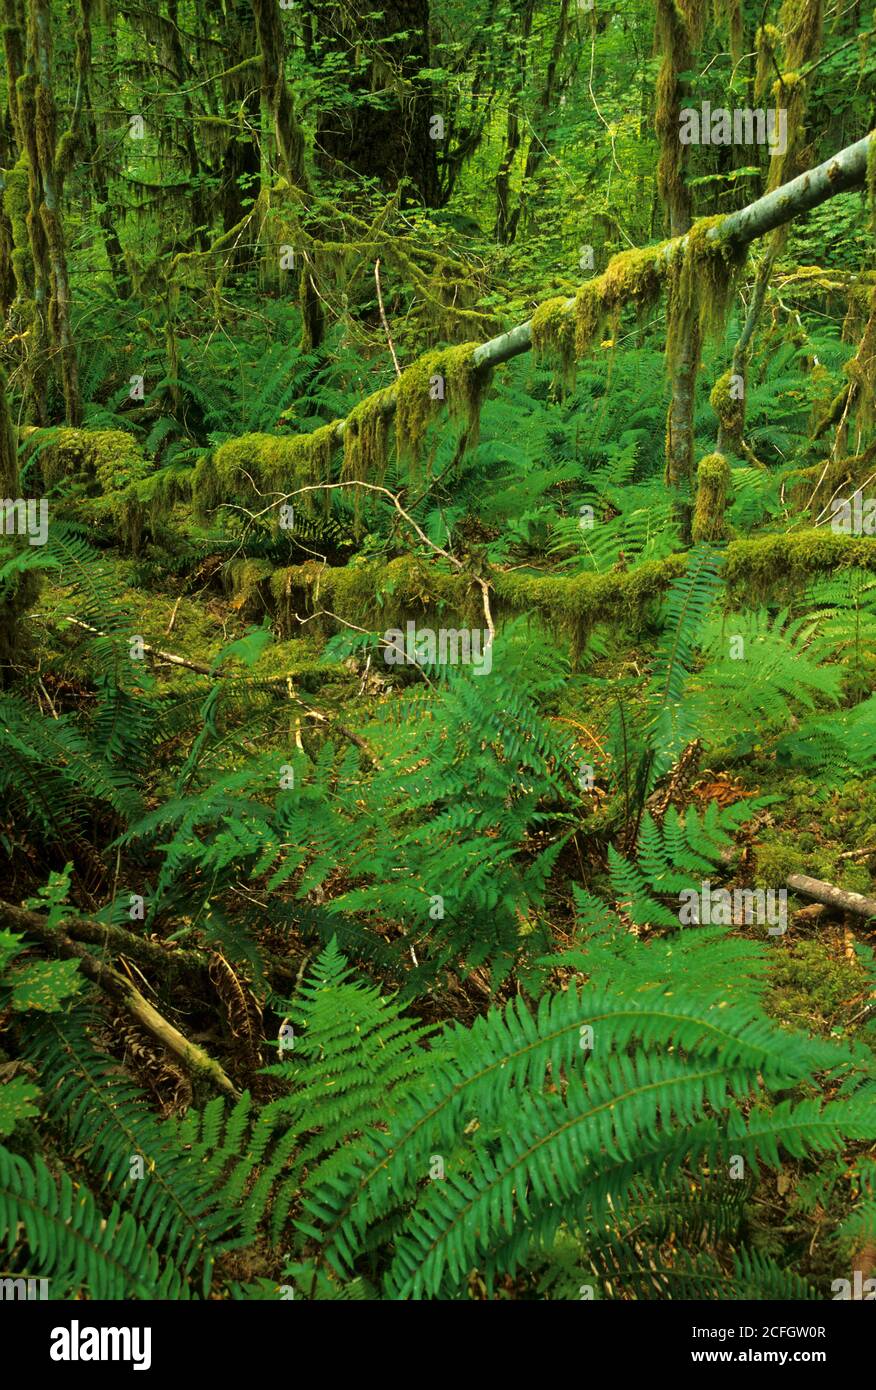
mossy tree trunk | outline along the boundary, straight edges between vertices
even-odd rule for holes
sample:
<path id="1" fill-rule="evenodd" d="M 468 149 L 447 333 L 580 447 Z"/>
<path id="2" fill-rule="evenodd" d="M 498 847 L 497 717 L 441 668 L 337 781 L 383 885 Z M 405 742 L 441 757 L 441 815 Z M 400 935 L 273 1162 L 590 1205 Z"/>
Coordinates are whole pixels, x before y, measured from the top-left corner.
<path id="1" fill-rule="evenodd" d="M 348 67 L 350 92 L 354 99 L 340 111 L 326 110 L 319 115 L 316 134 L 317 158 L 326 168 L 342 177 L 346 169 L 373 180 L 390 193 L 406 184 L 415 199 L 430 208 L 439 205 L 441 198 L 437 153 L 439 144 L 430 131 L 432 117 L 442 113 L 435 107 L 431 84 L 418 76 L 419 71 L 431 67 L 430 15 L 428 0 L 383 0 L 378 6 L 367 0 L 349 0 L 343 5 L 322 5 L 316 12 L 319 37 L 325 46 L 344 55 Z M 368 61 L 359 61 L 363 48 Z"/>
<path id="2" fill-rule="evenodd" d="M 510 188 L 511 174 L 521 141 L 521 119 L 519 107 L 526 80 L 527 57 L 535 6 L 534 0 L 525 0 L 520 17 L 520 32 L 515 85 L 509 99 L 504 153 L 495 179 L 496 205 L 495 237 L 499 244 L 506 244 L 514 239 L 511 231 Z"/>
<path id="3" fill-rule="evenodd" d="M 294 102 L 285 77 L 285 40 L 276 0 L 251 0 L 261 58 L 261 87 L 263 104 L 272 124 L 281 171 L 291 190 L 291 195 L 301 206 L 309 190 L 304 158 L 304 138 L 296 117 Z M 316 278 L 317 268 L 311 255 L 305 257 L 300 279 L 300 305 L 302 316 L 301 348 L 304 352 L 320 347 L 325 331 L 324 315 Z M 313 229 L 318 235 L 321 229 L 316 225 Z"/>
<path id="4" fill-rule="evenodd" d="M 658 186 L 665 205 L 673 238 L 685 235 L 690 229 L 692 217 L 692 198 L 685 176 L 686 147 L 681 145 L 679 115 L 687 90 L 681 74 L 690 68 L 698 42 L 702 4 L 698 0 L 657 0 L 657 40 L 662 59 L 657 91 L 656 127 L 659 141 Z M 693 473 L 693 429 L 695 390 L 701 347 L 700 337 L 694 318 L 689 316 L 674 356 L 666 440 L 666 481 L 677 494 L 677 508 L 684 537 L 689 540 L 691 515 L 690 491 Z"/>
<path id="5" fill-rule="evenodd" d="M 30 0 L 28 32 L 28 80 L 32 86 L 35 129 L 31 157 L 36 156 L 33 170 L 40 195 L 38 213 L 45 244 L 45 261 L 49 269 L 48 324 L 53 349 L 58 358 L 66 421 L 75 426 L 81 421 L 81 412 L 77 359 L 70 318 L 71 300 L 61 206 L 63 171 L 56 158 L 57 141 L 56 114 L 52 76 L 51 17 L 48 0 Z"/>
<path id="6" fill-rule="evenodd" d="M 786 5 L 780 18 L 787 26 L 784 42 L 782 69 L 793 81 L 790 98 L 785 93 L 781 77 L 776 84 L 775 99 L 787 104 L 787 147 L 772 154 L 767 181 L 767 191 L 773 191 L 798 173 L 807 100 L 807 83 L 799 70 L 817 59 L 822 46 L 823 0 L 804 0 L 797 6 Z M 735 381 L 736 408 L 722 417 L 719 413 L 718 452 L 742 455 L 744 451 L 748 360 L 751 342 L 761 316 L 774 266 L 785 246 L 788 234 L 787 224 L 773 231 L 765 256 L 758 267 L 750 302 L 741 334 L 734 348 L 731 371 Z M 763 83 L 767 64 L 763 61 L 758 63 L 759 77 L 755 82 L 754 101 L 766 98 L 766 92 L 759 89 L 757 82 Z M 758 32 L 758 48 L 765 44 L 765 32 L 762 25 Z"/>
<path id="7" fill-rule="evenodd" d="M 23 642 L 22 618 L 25 612 L 34 603 L 37 593 L 37 580 L 33 572 L 23 572 L 12 578 L 5 584 L 0 602 L 0 690 L 10 682 L 10 668 L 20 659 Z M 17 455 L 16 432 L 14 427 L 6 389 L 6 376 L 0 365 L 0 500 L 14 500 L 18 498 L 20 485 Z M 1 527 L 0 538 L 4 533 L 6 527 Z"/>
<path id="8" fill-rule="evenodd" d="M 98 219 L 114 289 L 119 299 L 127 300 L 132 292 L 132 284 L 110 204 L 109 180 L 92 99 L 92 50 L 91 17 L 93 0 L 80 0 L 78 25 L 76 36 L 76 64 L 83 137 L 88 151 L 90 176 L 98 206 Z"/>
<path id="9" fill-rule="evenodd" d="M 259 110 L 257 71 L 253 66 L 237 67 L 258 53 L 255 19 L 247 0 L 228 0 L 227 11 L 231 31 L 230 58 L 232 69 L 223 80 L 223 93 L 226 112 L 233 113 L 239 124 L 231 130 L 222 156 L 221 187 L 223 230 L 228 232 L 242 221 L 249 205 L 246 200 L 256 197 L 260 174 L 260 157 L 257 141 Z M 245 253 L 239 251 L 235 256 L 238 261 L 245 259 Z"/>

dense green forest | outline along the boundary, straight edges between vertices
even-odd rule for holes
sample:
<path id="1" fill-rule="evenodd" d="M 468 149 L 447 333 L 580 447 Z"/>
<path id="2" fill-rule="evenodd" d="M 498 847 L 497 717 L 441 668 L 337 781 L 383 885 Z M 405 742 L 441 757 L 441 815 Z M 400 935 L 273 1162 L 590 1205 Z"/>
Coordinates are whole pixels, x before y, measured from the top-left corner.
<path id="1" fill-rule="evenodd" d="M 876 1296 L 876 133 L 876 11 L 864 0 L 226 0 L 3 0 L 0 186 L 0 1276 L 47 1279 L 50 1299 L 341 1300 L 825 1300 Z"/>

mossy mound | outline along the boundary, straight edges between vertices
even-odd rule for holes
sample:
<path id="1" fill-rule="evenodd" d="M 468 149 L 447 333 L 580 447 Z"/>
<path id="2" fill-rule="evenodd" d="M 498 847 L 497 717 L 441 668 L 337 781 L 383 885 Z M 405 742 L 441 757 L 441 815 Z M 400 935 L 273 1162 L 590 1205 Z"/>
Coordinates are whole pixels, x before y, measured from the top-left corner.
<path id="1" fill-rule="evenodd" d="M 87 429 L 54 428 L 29 432 L 27 452 L 38 451 L 40 471 L 47 486 L 52 486 L 62 479 L 80 476 L 96 483 L 103 494 L 120 493 L 149 474 L 150 466 L 133 436 L 122 430 L 91 431 Z"/>
<path id="2" fill-rule="evenodd" d="M 692 526 L 692 538 L 694 542 L 719 542 L 729 539 L 732 532 L 725 518 L 726 509 L 732 493 L 732 476 L 730 466 L 723 454 L 715 452 L 705 456 L 699 463 L 697 473 L 698 484 Z"/>
<path id="3" fill-rule="evenodd" d="M 140 491 L 150 474 L 153 465 L 145 457 L 133 436 L 122 430 L 96 431 L 72 428 L 51 428 L 26 431 L 27 456 L 36 459 L 46 489 L 66 479 L 80 483 L 87 496 L 80 504 L 96 525 L 109 524 L 126 549 L 137 551 L 141 541 L 146 511 Z"/>

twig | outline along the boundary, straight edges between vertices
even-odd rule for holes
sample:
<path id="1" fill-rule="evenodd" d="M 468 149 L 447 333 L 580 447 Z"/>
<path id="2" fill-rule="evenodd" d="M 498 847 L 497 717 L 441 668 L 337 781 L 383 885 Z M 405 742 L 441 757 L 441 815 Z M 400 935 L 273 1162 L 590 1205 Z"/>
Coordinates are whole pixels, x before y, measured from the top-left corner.
<path id="1" fill-rule="evenodd" d="M 169 623 L 166 629 L 165 635 L 169 635 L 173 628 L 182 596 L 180 595 L 175 602 Z"/>
<path id="2" fill-rule="evenodd" d="M 150 1004 L 135 986 L 114 968 L 100 961 L 77 942 L 64 935 L 62 929 L 50 928 L 47 922 L 37 914 L 28 912 L 0 903 L 0 918 L 11 923 L 25 916 L 24 930 L 64 957 L 79 959 L 81 971 L 106 993 L 125 1008 L 169 1051 L 175 1054 L 193 1072 L 202 1076 L 233 1099 L 239 1099 L 239 1092 L 218 1062 L 212 1058 L 197 1044 L 187 1039 Z"/>
<path id="3" fill-rule="evenodd" d="M 163 661 L 189 669 L 200 674 L 209 675 L 215 674 L 208 667 L 188 660 L 171 653 L 159 649 L 144 641 L 142 645 L 144 651 Z M 95 627 L 81 620 L 71 616 L 67 616 L 66 621 L 93 634 L 104 637 L 108 635 Z"/>

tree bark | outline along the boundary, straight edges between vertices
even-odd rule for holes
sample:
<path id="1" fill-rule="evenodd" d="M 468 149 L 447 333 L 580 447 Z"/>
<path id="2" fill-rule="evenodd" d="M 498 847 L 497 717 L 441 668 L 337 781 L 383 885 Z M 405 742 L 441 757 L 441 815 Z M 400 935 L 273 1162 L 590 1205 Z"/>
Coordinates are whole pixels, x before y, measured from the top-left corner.
<path id="1" fill-rule="evenodd" d="M 867 918 L 876 918 L 876 899 L 841 889 L 824 881 L 820 881 L 804 875 L 790 875 L 786 881 L 788 889 L 832 908 Z"/>
<path id="2" fill-rule="evenodd" d="M 431 208 L 441 203 L 437 155 L 439 141 L 432 138 L 430 127 L 432 116 L 442 114 L 434 109 L 431 85 L 417 77 L 418 70 L 431 66 L 429 0 L 384 0 L 377 6 L 366 0 L 349 0 L 348 4 L 321 8 L 316 13 L 322 44 L 344 54 L 350 70 L 350 103 L 342 108 L 320 113 L 316 133 L 317 158 L 324 167 L 341 176 L 350 170 L 363 177 L 376 180 L 386 191 L 395 191 L 403 182 L 410 185 L 417 200 Z M 357 59 L 363 47 L 369 59 L 363 66 Z"/>

